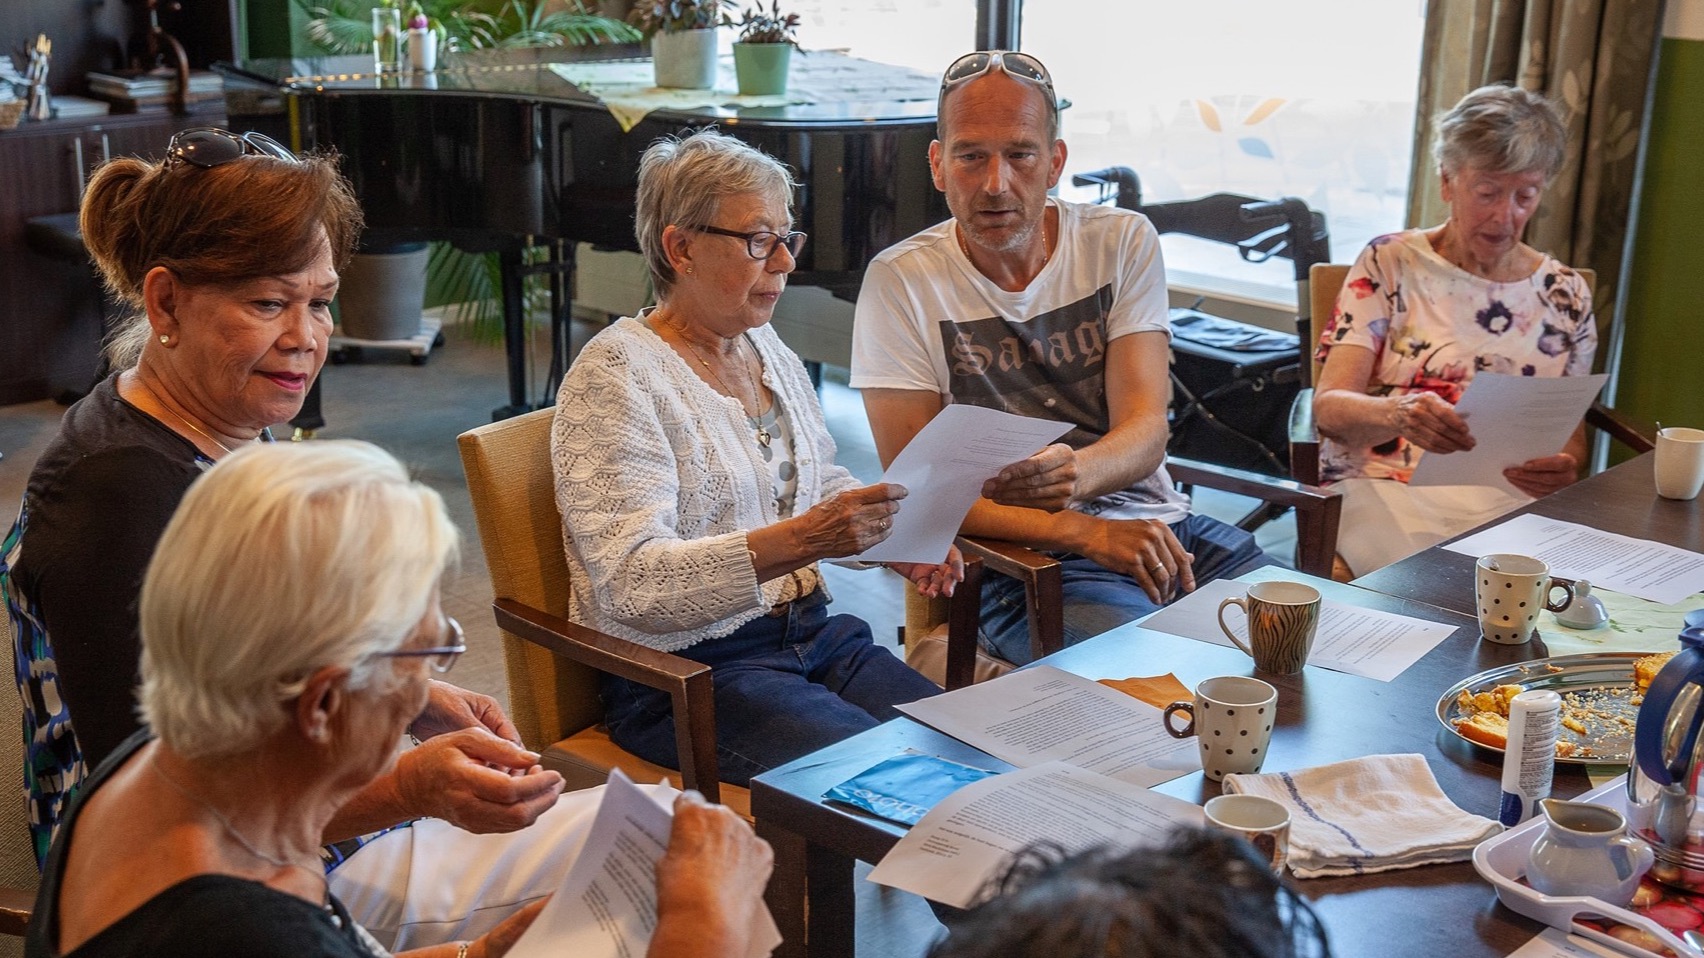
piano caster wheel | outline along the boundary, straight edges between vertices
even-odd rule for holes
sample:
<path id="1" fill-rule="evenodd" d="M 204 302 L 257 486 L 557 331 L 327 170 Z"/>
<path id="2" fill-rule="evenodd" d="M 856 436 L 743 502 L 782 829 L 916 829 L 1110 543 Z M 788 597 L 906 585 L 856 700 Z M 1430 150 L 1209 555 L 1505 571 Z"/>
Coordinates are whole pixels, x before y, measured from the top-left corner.
<path id="1" fill-rule="evenodd" d="M 435 335 L 432 345 L 435 348 L 441 348 L 445 346 L 446 342 L 445 338 L 441 330 Z"/>
<path id="2" fill-rule="evenodd" d="M 410 364 L 417 367 L 426 365 L 429 357 L 425 354 L 411 354 L 410 359 Z"/>
<path id="3" fill-rule="evenodd" d="M 317 431 L 313 429 L 295 428 L 292 433 L 291 438 L 291 442 L 300 442 L 314 439 Z"/>

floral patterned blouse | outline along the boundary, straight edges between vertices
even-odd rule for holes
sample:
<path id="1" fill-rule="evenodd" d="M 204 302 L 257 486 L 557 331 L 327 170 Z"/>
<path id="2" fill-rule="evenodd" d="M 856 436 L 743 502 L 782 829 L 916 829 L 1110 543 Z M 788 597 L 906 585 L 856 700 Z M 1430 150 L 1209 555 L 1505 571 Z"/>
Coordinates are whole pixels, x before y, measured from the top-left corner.
<path id="1" fill-rule="evenodd" d="M 1455 403 L 1478 370 L 1532 376 L 1589 375 L 1597 343 L 1589 289 L 1579 274 L 1546 254 L 1532 276 L 1516 282 L 1493 282 L 1458 268 L 1434 251 L 1423 230 L 1416 229 L 1374 238 L 1349 270 L 1331 318 L 1321 335 L 1318 355 L 1322 362 L 1335 345 L 1364 346 L 1376 355 L 1368 394 L 1382 397 L 1426 390 Z M 1407 482 L 1423 451 L 1399 437 L 1373 448 L 1356 448 L 1323 438 L 1321 476 L 1325 483 L 1353 477 L 1386 478 Z"/>

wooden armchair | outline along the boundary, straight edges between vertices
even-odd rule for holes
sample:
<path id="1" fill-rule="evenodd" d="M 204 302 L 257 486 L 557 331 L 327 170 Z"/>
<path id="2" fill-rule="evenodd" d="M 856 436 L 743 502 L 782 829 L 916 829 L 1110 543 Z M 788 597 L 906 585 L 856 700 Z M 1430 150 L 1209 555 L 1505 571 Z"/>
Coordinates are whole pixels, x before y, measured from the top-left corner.
<path id="1" fill-rule="evenodd" d="M 1303 483 L 1316 486 L 1319 481 L 1319 435 L 1313 419 L 1313 388 L 1301 390 L 1293 403 L 1289 423 L 1292 478 Z M 1311 266 L 1309 287 L 1310 313 L 1303 343 L 1310 355 L 1315 354 L 1319 335 L 1330 318 L 1349 269 L 1348 265 L 1320 263 Z M 1585 416 L 1587 424 L 1629 447 L 1636 453 L 1648 452 L 1654 448 L 1653 430 L 1647 429 L 1599 400 L 1594 402 Z M 1595 270 L 1577 269 L 1589 288 L 1595 288 Z M 1321 364 L 1313 359 L 1311 383 L 1317 383 Z"/>
<path id="2" fill-rule="evenodd" d="M 544 756 L 544 764 L 562 773 L 571 789 L 602 784 L 611 768 L 619 767 L 637 782 L 679 778 L 683 784 L 750 817 L 749 791 L 718 780 L 710 667 L 568 622 L 569 576 L 549 454 L 549 440 L 553 409 L 545 409 L 464 432 L 458 442 L 495 594 L 494 613 L 502 634 L 510 694 L 510 714 L 526 745 Z M 613 674 L 670 693 L 680 748 L 679 772 L 649 763 L 616 746 L 602 727 L 599 673 Z"/>
<path id="3" fill-rule="evenodd" d="M 1295 509 L 1298 540 L 1296 568 L 1305 573 L 1329 578 L 1336 547 L 1341 509 L 1340 494 L 1298 482 L 1187 459 L 1167 457 L 1166 467 L 1177 484 L 1215 489 L 1259 499 L 1263 507 Z M 907 663 L 950 690 L 1002 674 L 1013 664 L 987 654 L 978 647 L 973 630 L 953 629 L 943 636 L 938 627 L 946 616 L 945 602 L 926 600 L 908 588 L 906 629 Z M 1032 653 L 1037 658 L 1063 648 L 1063 607 L 1061 571 L 1059 561 L 1010 542 L 962 537 L 957 541 L 968 560 L 974 557 L 987 567 L 1024 582 Z M 1253 524 L 1263 521 L 1266 510 L 1260 507 L 1242 521 Z M 973 585 L 968 570 L 965 586 Z M 955 601 L 968 590 L 961 588 Z"/>

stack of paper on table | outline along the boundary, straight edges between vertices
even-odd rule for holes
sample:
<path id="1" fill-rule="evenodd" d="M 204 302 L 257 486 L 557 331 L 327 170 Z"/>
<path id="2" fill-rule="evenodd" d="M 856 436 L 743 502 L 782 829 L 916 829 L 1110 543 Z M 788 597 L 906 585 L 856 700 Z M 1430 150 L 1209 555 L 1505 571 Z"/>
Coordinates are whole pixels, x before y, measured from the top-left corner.
<path id="1" fill-rule="evenodd" d="M 1593 585 L 1672 606 L 1704 590 L 1704 555 L 1658 542 L 1597 530 L 1585 525 L 1532 514 L 1523 514 L 1441 547 L 1476 558 L 1491 553 L 1511 553 L 1535 557 L 1548 564 L 1552 575 L 1589 580 Z"/>

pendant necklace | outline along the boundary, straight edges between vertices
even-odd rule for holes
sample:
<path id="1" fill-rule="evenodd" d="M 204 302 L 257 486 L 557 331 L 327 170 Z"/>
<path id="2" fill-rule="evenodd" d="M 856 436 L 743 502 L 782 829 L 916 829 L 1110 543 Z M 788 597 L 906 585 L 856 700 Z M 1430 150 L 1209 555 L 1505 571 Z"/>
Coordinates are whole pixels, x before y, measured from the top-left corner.
<path id="1" fill-rule="evenodd" d="M 686 335 L 682 326 L 664 322 L 683 341 L 694 356 L 723 392 L 736 399 L 749 422 L 756 430 L 756 437 L 760 446 L 767 449 L 774 438 L 762 421 L 761 416 L 753 416 L 746 409 L 743 395 L 737 393 L 728 386 L 715 371 L 691 339 Z M 756 386 L 742 352 L 740 359 L 740 366 L 748 389 L 761 408 L 761 392 Z M 749 344 L 749 334 L 746 338 Z"/>

